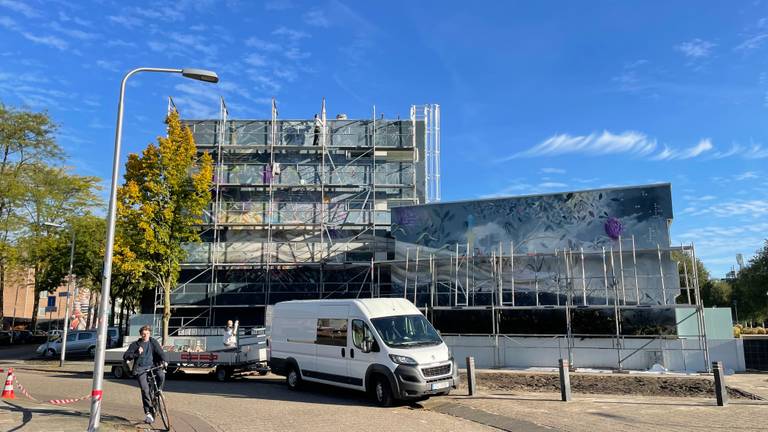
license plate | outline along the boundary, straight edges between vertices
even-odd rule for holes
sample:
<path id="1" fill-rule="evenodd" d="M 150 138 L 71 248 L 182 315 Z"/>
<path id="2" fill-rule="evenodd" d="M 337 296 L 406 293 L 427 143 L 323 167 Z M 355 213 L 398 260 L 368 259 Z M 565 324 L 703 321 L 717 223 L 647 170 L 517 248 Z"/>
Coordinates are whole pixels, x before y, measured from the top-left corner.
<path id="1" fill-rule="evenodd" d="M 450 386 L 450 382 L 449 381 L 445 381 L 443 382 L 433 383 L 431 387 L 432 390 L 437 390 L 447 388 Z"/>

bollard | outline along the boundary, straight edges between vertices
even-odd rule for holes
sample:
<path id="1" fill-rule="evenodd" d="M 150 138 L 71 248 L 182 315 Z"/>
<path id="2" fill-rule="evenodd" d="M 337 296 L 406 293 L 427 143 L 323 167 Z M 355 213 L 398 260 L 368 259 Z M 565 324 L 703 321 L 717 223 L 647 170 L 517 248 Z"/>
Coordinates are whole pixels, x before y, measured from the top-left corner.
<path id="1" fill-rule="evenodd" d="M 474 358 L 470 356 L 471 357 L 466 357 L 467 376 L 468 394 L 470 396 L 475 396 L 476 392 L 475 363 Z"/>
<path id="2" fill-rule="evenodd" d="M 569 361 L 565 359 L 559 359 L 558 363 L 559 367 L 559 372 L 561 395 L 561 399 L 563 402 L 567 402 L 571 400 L 571 390 L 569 374 Z"/>
<path id="3" fill-rule="evenodd" d="M 725 406 L 728 402 L 728 396 L 727 389 L 725 384 L 723 363 L 721 361 L 717 361 L 712 363 L 712 367 L 715 383 L 715 393 L 717 401 L 717 406 Z"/>

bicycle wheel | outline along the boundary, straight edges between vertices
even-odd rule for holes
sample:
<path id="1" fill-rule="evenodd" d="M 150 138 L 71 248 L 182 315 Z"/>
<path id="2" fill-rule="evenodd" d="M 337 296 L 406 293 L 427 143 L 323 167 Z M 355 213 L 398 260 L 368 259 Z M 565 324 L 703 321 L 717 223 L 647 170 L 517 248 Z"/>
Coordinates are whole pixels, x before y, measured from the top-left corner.
<path id="1" fill-rule="evenodd" d="M 162 421 L 166 431 L 170 431 L 171 424 L 169 414 L 168 414 L 166 401 L 162 392 L 163 391 L 157 391 L 155 399 L 155 411 Z"/>

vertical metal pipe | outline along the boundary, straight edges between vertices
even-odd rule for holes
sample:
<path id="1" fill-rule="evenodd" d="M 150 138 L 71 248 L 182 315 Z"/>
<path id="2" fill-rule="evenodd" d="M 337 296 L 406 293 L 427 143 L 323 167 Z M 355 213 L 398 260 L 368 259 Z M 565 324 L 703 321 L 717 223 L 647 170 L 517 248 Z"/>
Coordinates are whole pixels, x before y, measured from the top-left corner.
<path id="1" fill-rule="evenodd" d="M 514 263 L 514 245 L 513 241 L 510 241 L 510 264 L 511 284 L 512 306 L 515 307 L 515 286 Z"/>
<path id="2" fill-rule="evenodd" d="M 660 246 L 657 242 L 657 250 L 659 265 L 659 270 L 661 285 L 662 301 L 663 305 L 667 305 L 666 291 L 665 286 L 663 267 L 662 259 L 661 254 Z"/>
<path id="3" fill-rule="evenodd" d="M 604 245 L 602 248 L 603 274 L 604 272 L 604 283 L 605 295 L 604 293 L 605 300 L 605 304 L 609 306 L 608 289 L 607 269 L 606 258 L 605 254 L 606 252 Z"/>
<path id="4" fill-rule="evenodd" d="M 581 266 L 582 280 L 582 303 L 585 307 L 587 304 L 587 298 L 586 281 L 585 272 L 584 251 L 582 246 L 580 249 Z"/>
<path id="5" fill-rule="evenodd" d="M 634 233 L 631 238 L 632 238 L 632 251 L 633 261 L 634 275 L 636 295 L 636 304 L 640 306 L 640 295 L 638 277 L 637 271 L 636 248 Z"/>
<path id="6" fill-rule="evenodd" d="M 454 306 L 458 306 L 458 297 L 459 285 L 458 281 L 459 265 L 459 259 L 458 250 L 459 246 L 457 241 L 456 245 L 455 260 L 455 274 L 454 289 L 455 287 L 454 294 Z"/>
<path id="7" fill-rule="evenodd" d="M 469 244 L 468 242 L 466 247 L 465 262 L 465 271 L 466 269 L 465 276 L 466 281 L 465 288 L 465 305 L 469 306 L 469 262 L 470 264 L 469 257 Z"/>
<path id="8" fill-rule="evenodd" d="M 414 306 L 415 305 L 417 305 L 417 296 L 418 282 L 418 278 L 419 258 L 420 248 L 418 245 L 416 249 L 415 266 L 414 288 L 413 299 Z"/>
<path id="9" fill-rule="evenodd" d="M 619 244 L 619 257 L 620 273 L 620 277 L 622 296 L 622 301 L 623 305 L 626 305 L 626 297 L 625 282 L 624 275 L 623 258 L 623 254 L 622 239 L 620 235 L 618 240 Z"/>
<path id="10" fill-rule="evenodd" d="M 404 288 L 404 293 L 403 298 L 407 298 L 408 279 L 409 261 L 409 248 L 406 247 L 406 254 L 405 269 Z"/>
<path id="11" fill-rule="evenodd" d="M 687 301 L 689 305 L 691 304 L 690 287 L 688 272 L 687 265 L 685 258 L 683 258 L 683 263 L 685 286 L 687 297 Z"/>

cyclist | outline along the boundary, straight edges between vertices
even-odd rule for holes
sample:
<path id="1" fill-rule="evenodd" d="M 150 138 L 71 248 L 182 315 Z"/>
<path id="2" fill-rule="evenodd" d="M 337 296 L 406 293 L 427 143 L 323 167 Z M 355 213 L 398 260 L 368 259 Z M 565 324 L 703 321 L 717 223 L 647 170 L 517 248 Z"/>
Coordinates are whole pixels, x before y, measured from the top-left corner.
<path id="1" fill-rule="evenodd" d="M 167 365 L 167 358 L 165 353 L 160 345 L 155 339 L 151 337 L 151 328 L 146 325 L 140 328 L 140 337 L 129 346 L 123 357 L 125 361 L 134 360 L 133 373 L 137 377 L 141 390 L 141 394 L 146 423 L 150 424 L 154 422 L 154 411 L 150 397 L 149 386 L 147 380 L 147 371 L 156 366 L 163 365 Z M 162 390 L 165 374 L 163 369 L 156 369 L 155 372 L 158 388 Z"/>

